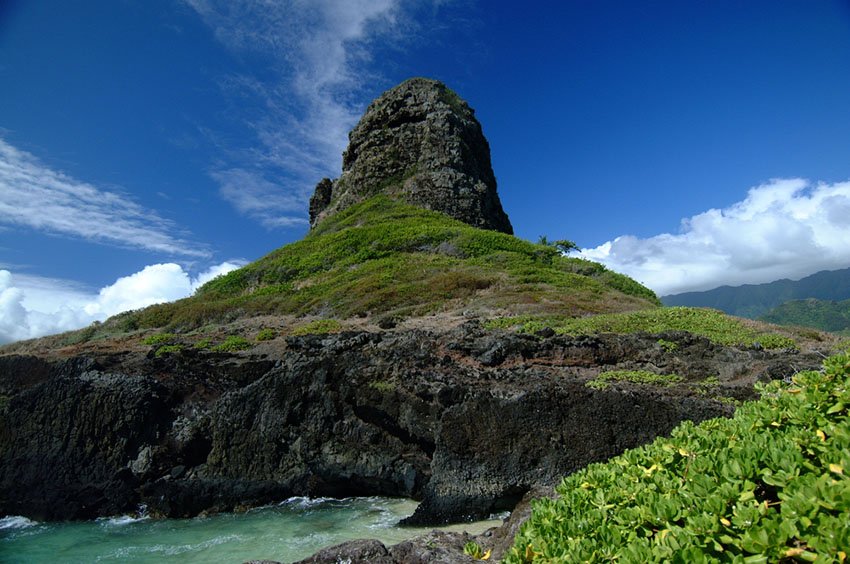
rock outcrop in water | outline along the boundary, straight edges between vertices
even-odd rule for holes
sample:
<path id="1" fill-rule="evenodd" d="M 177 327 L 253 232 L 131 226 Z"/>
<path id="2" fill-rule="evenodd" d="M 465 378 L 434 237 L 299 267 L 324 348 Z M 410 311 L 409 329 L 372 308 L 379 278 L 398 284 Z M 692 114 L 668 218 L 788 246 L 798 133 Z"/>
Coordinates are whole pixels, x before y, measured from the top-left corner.
<path id="1" fill-rule="evenodd" d="M 455 93 L 438 81 L 415 77 L 386 92 L 371 104 L 358 124 L 349 134 L 350 143 L 343 155 L 342 175 L 334 181 L 327 179 L 320 181 L 310 202 L 310 225 L 315 226 L 325 218 L 369 197 L 381 193 L 400 198 L 408 203 L 443 213 L 477 227 L 512 233 L 512 226 L 501 205 L 491 164 L 489 145 L 471 108 Z"/>
<path id="2" fill-rule="evenodd" d="M 785 371 L 819 366 L 819 356 L 720 347 L 684 333 L 662 336 L 677 347 L 671 352 L 657 343 L 659 336 L 538 337 L 486 331 L 472 323 L 448 331 L 405 330 L 291 337 L 266 356 L 186 350 L 164 355 L 124 352 L 52 361 L 22 356 L 0 356 L 0 394 L 6 398 L 0 409 L 0 515 L 17 514 L 39 519 L 80 519 L 131 511 L 143 502 L 153 514 L 177 517 L 267 503 L 294 495 L 327 496 L 386 495 L 422 499 L 410 524 L 433 524 L 477 518 L 511 508 L 532 485 L 556 483 L 563 475 L 666 433 L 684 419 L 701 420 L 731 413 L 731 406 L 711 398 L 697 384 L 665 388 L 623 383 L 601 391 L 584 385 L 602 370 L 648 368 L 685 375 L 692 380 L 720 375 L 719 395 L 748 397 L 753 379 L 785 376 Z"/>

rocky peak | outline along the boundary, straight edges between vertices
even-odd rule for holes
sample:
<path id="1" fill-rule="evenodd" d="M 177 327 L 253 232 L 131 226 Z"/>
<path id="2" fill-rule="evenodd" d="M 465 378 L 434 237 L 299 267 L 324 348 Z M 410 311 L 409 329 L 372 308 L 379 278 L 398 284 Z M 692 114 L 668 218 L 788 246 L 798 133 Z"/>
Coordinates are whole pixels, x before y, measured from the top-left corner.
<path id="1" fill-rule="evenodd" d="M 471 107 L 455 93 L 439 81 L 414 77 L 387 91 L 372 103 L 349 136 L 349 145 L 343 154 L 342 176 L 335 180 L 324 179 L 320 181 L 310 202 L 310 223 L 313 228 L 326 217 L 377 194 L 399 198 L 410 204 L 441 212 L 474 226 L 509 233 L 513 232 L 511 224 L 501 205 L 491 164 L 489 145 Z"/>

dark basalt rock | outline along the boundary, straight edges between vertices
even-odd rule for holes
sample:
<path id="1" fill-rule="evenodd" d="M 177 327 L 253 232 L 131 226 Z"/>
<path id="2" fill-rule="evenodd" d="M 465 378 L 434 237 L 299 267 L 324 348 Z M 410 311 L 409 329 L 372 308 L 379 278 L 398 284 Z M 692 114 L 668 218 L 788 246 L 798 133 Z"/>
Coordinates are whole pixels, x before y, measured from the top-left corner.
<path id="1" fill-rule="evenodd" d="M 752 381 L 786 376 L 776 368 L 783 364 L 801 370 L 820 366 L 820 355 L 720 347 L 686 333 L 662 335 L 677 346 L 673 353 L 658 345 L 659 335 L 612 335 L 542 338 L 483 330 L 473 322 L 449 331 L 396 330 L 290 337 L 284 350 L 267 358 L 189 350 L 159 358 L 143 353 L 54 361 L 22 356 L 0 356 L 0 387 L 6 399 L 0 404 L 0 516 L 17 514 L 39 519 L 83 519 L 131 511 L 144 502 L 152 514 L 177 517 L 264 504 L 295 495 L 322 496 L 391 495 L 423 500 L 408 524 L 436 524 L 480 518 L 513 507 L 530 487 L 555 484 L 566 474 L 667 433 L 683 419 L 701 420 L 730 414 L 733 408 L 685 384 L 670 389 L 622 383 L 603 391 L 587 388 L 585 382 L 603 370 L 638 369 L 678 373 L 693 381 L 710 376 L 719 377 L 718 395 L 752 398 Z"/>
<path id="2" fill-rule="evenodd" d="M 474 226 L 512 234 L 512 227 L 498 196 L 490 158 L 490 149 L 472 109 L 455 93 L 438 81 L 415 77 L 386 92 L 371 104 L 358 124 L 349 134 L 350 143 L 343 155 L 342 176 L 331 182 L 328 178 L 320 181 L 310 202 L 310 224 L 314 227 L 327 217 L 376 194 L 384 194 L 402 199 L 408 203 L 443 213 Z"/>

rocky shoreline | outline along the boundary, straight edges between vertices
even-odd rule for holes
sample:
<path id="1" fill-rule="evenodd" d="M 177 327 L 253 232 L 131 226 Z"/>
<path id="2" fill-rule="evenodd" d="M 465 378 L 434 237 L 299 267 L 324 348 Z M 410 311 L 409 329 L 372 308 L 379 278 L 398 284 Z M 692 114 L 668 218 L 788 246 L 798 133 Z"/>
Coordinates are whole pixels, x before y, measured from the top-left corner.
<path id="1" fill-rule="evenodd" d="M 214 353 L 189 349 L 157 357 L 155 350 L 74 357 L 62 360 L 13 355 L 0 358 L 0 493 L 0 515 L 22 515 L 39 520 L 87 519 L 133 511 L 143 503 L 151 514 L 172 517 L 236 510 L 297 495 L 322 496 L 387 495 L 422 500 L 408 524 L 431 525 L 472 520 L 512 508 L 533 486 L 552 486 L 565 474 L 667 433 L 683 419 L 699 420 L 731 414 L 733 407 L 718 396 L 746 399 L 752 395 L 752 382 L 819 365 L 818 354 L 721 347 L 683 332 L 660 335 L 534 336 L 487 330 L 473 322 L 445 331 L 400 330 L 289 337 L 272 354 Z M 685 381 L 669 388 L 622 382 L 600 391 L 584 384 L 604 370 L 641 369 L 684 375 Z M 717 383 L 710 394 L 698 382 L 712 375 Z"/>

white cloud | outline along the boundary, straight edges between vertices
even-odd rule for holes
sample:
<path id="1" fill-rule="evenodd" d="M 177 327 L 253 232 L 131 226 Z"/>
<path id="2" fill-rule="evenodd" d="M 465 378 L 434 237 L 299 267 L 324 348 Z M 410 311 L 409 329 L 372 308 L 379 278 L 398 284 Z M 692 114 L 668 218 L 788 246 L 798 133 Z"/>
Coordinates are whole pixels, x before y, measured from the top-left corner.
<path id="1" fill-rule="evenodd" d="M 257 147 L 241 153 L 238 165 L 219 167 L 212 175 L 221 187 L 221 195 L 241 212 L 257 219 L 268 228 L 305 224 L 307 202 L 317 181 L 323 177 L 337 175 L 341 165 L 341 154 L 347 143 L 347 134 L 355 124 L 374 91 L 375 76 L 367 70 L 376 39 L 401 40 L 411 23 L 406 11 L 415 4 L 398 0 L 284 0 L 276 2 L 261 0 L 185 0 L 214 32 L 218 40 L 234 51 L 258 53 L 271 61 L 272 79 L 247 76 L 231 76 L 222 84 L 238 96 L 248 96 L 264 109 L 261 117 L 245 118 L 257 135 Z M 258 195 L 265 199 L 272 194 L 266 211 L 259 211 L 253 201 Z M 234 189 L 236 179 L 243 183 Z"/>
<path id="2" fill-rule="evenodd" d="M 216 265 L 192 278 L 180 265 L 170 263 L 149 265 L 140 271 L 118 279 L 95 294 L 70 281 L 30 276 L 14 276 L 7 270 L 0 270 L 0 343 L 36 337 L 83 327 L 121 312 L 179 299 L 192 295 L 197 288 L 215 277 L 239 268 L 243 263 L 236 261 L 229 261 Z"/>
<path id="3" fill-rule="evenodd" d="M 221 196 L 235 207 L 240 213 L 259 220 L 266 228 L 301 226 L 309 224 L 305 218 L 298 216 L 287 215 L 287 213 L 298 213 L 302 211 L 305 194 L 295 194 L 281 190 L 279 186 L 266 180 L 255 173 L 242 169 L 230 169 L 230 170 L 214 172 L 212 176 L 219 183 Z"/>
<path id="4" fill-rule="evenodd" d="M 81 238 L 104 243 L 126 246 L 177 255 L 207 257 L 209 252 L 195 244 L 175 236 L 175 225 L 124 196 L 100 189 L 47 167 L 31 154 L 17 149 L 0 138 L 0 223 L 31 228 L 35 230 Z"/>
<path id="5" fill-rule="evenodd" d="M 709 289 L 723 285 L 757 284 L 784 278 L 797 279 L 821 270 L 850 267 L 850 182 L 812 184 L 803 179 L 777 179 L 749 190 L 746 199 L 725 209 L 713 209 L 684 220 L 679 234 L 662 234 L 645 239 L 624 235 L 592 249 L 583 249 L 582 255 L 633 277 L 662 295 Z"/>

